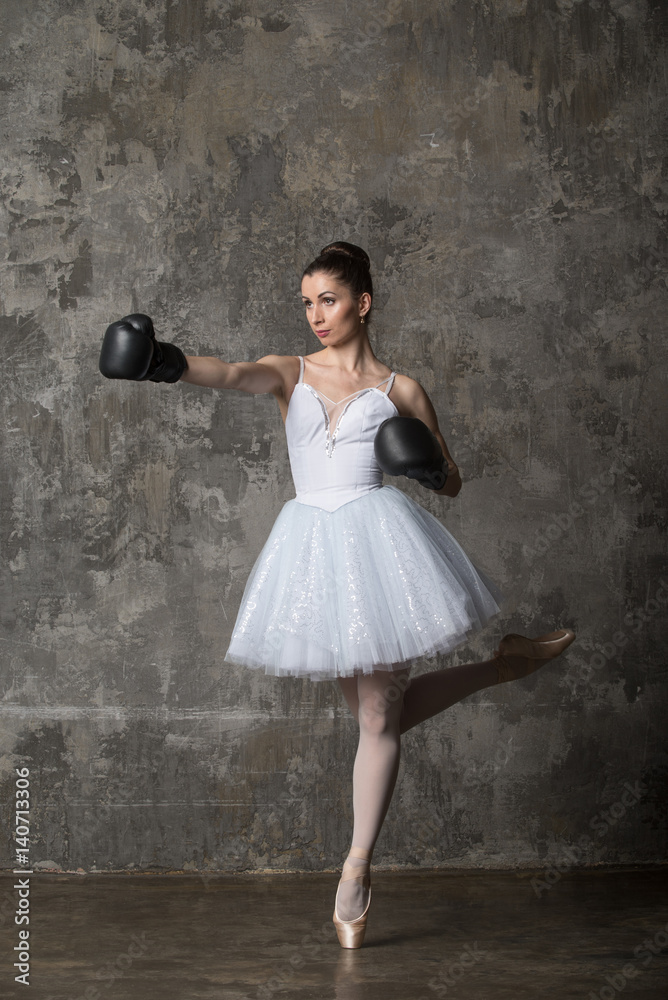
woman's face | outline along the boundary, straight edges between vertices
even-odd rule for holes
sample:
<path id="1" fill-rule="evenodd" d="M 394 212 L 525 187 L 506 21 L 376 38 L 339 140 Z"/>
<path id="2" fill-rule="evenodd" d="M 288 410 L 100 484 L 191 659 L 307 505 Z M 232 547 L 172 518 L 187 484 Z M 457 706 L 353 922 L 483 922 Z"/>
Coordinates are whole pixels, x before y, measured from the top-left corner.
<path id="1" fill-rule="evenodd" d="M 370 297 L 366 292 L 358 298 L 353 296 L 349 289 L 329 274 L 317 271 L 313 276 L 305 276 L 302 281 L 301 291 L 308 321 L 319 340 L 326 345 L 339 344 L 358 334 L 361 327 L 360 320 L 370 306 Z"/>

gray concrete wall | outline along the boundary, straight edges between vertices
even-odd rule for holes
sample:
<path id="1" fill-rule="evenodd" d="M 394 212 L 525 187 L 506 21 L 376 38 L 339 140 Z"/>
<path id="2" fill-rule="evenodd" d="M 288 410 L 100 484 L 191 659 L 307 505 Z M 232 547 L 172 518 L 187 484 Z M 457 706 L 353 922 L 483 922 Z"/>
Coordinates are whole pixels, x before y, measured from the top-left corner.
<path id="1" fill-rule="evenodd" d="M 349 841 L 355 728 L 335 683 L 272 679 L 221 662 L 247 574 L 282 503 L 293 495 L 282 424 L 274 399 L 170 385 L 108 383 L 96 370 L 101 337 L 109 321 L 135 309 L 153 315 L 159 335 L 187 351 L 238 360 L 316 349 L 297 300 L 301 268 L 326 240 L 348 237 L 370 248 L 377 288 L 373 343 L 380 359 L 419 379 L 430 393 L 466 485 L 455 502 L 400 484 L 442 520 L 507 595 L 506 616 L 453 659 L 488 656 L 501 633 L 574 625 L 580 638 L 565 659 L 525 681 L 482 692 L 406 736 L 395 798 L 375 854 L 377 863 L 498 867 L 655 860 L 664 856 L 665 814 L 665 501 L 661 443 L 666 422 L 666 5 L 658 0 L 294 2 L 13 0 L 2 5 L 0 96 L 2 100 L 2 639 L 2 802 L 12 802 L 14 767 L 32 769 L 34 863 L 71 869 L 315 869 L 337 865 Z"/>

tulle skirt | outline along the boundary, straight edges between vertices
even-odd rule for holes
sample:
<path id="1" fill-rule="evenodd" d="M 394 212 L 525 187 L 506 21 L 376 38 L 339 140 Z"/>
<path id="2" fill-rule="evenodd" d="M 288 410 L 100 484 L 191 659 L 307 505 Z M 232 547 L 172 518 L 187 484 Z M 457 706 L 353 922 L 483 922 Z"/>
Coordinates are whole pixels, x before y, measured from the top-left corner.
<path id="1" fill-rule="evenodd" d="M 440 521 L 398 489 L 387 484 L 331 512 L 290 499 L 284 505 L 248 578 L 225 661 L 259 669 L 272 676 L 305 676 L 317 680 L 403 667 L 412 661 L 450 651 L 499 612 L 500 591 L 473 563 Z"/>

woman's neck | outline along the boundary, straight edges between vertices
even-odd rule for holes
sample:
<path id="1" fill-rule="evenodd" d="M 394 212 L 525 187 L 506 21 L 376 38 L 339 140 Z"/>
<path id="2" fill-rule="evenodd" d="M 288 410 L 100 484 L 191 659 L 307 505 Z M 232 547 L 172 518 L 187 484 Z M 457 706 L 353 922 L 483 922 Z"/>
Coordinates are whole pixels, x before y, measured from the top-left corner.
<path id="1" fill-rule="evenodd" d="M 364 335 L 344 344 L 327 346 L 324 350 L 316 354 L 317 363 L 347 374 L 374 369 L 381 365 L 375 356 L 365 332 Z"/>

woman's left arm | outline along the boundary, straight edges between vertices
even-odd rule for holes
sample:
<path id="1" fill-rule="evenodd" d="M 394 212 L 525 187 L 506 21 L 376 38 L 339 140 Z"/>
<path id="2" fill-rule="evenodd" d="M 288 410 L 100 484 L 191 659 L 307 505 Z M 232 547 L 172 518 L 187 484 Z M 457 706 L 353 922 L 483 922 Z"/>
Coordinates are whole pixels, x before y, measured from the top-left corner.
<path id="1" fill-rule="evenodd" d="M 458 468 L 451 455 L 439 428 L 437 415 L 429 397 L 421 385 L 414 379 L 404 376 L 400 380 L 398 375 L 395 379 L 395 385 L 398 390 L 396 403 L 401 415 L 415 417 L 423 421 L 435 436 L 441 447 L 448 466 L 448 476 L 445 484 L 440 490 L 432 491 L 439 495 L 456 497 L 461 489 L 462 481 Z"/>

